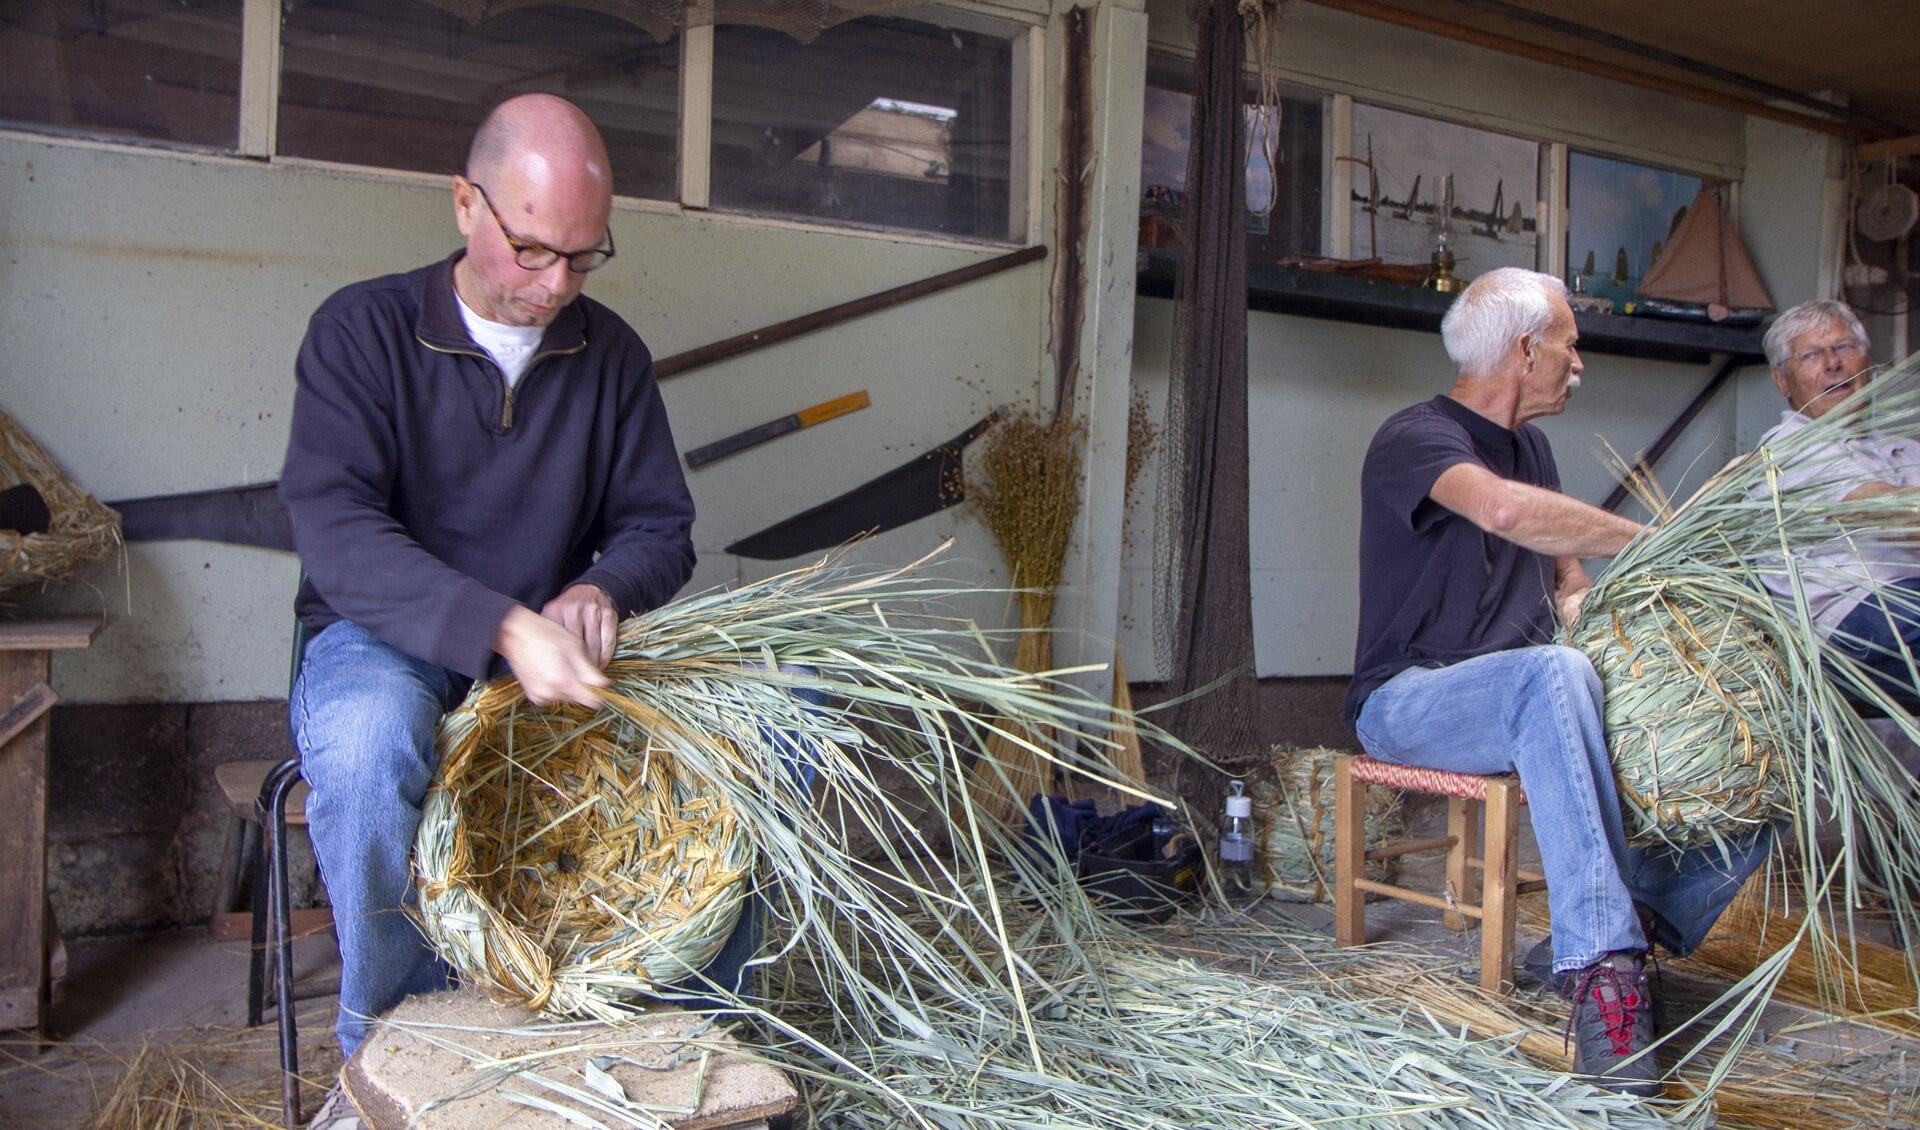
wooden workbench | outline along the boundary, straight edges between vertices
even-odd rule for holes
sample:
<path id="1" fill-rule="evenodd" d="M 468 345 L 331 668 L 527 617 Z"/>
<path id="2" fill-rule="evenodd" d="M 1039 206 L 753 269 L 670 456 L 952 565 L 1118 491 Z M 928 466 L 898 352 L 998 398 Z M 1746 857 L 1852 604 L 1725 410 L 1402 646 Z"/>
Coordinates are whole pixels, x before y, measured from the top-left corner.
<path id="1" fill-rule="evenodd" d="M 103 623 L 98 616 L 0 621 L 0 1029 L 40 1028 L 46 1019 L 50 988 L 46 965 L 54 935 L 45 900 L 49 710 L 57 698 L 49 683 L 51 650 L 88 647 Z"/>

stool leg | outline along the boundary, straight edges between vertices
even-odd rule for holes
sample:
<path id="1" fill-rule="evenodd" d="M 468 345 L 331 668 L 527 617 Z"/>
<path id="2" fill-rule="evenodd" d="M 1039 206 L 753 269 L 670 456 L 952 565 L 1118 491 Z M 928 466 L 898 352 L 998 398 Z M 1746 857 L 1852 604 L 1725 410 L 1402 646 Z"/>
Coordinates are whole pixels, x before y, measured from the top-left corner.
<path id="1" fill-rule="evenodd" d="M 243 877 L 248 874 L 242 867 L 247 828 L 252 824 L 238 816 L 230 816 L 228 833 L 222 852 L 215 896 L 214 917 L 236 910 L 240 899 Z"/>
<path id="2" fill-rule="evenodd" d="M 1353 780 L 1350 757 L 1336 757 L 1335 774 L 1335 935 L 1337 944 L 1343 947 L 1362 945 L 1365 940 L 1365 895 L 1354 884 L 1363 877 L 1365 861 L 1364 824 L 1364 784 Z"/>
<path id="3" fill-rule="evenodd" d="M 257 1027 L 263 1023 L 266 998 L 268 993 L 269 953 L 269 927 L 268 906 L 270 886 L 268 873 L 270 861 L 263 846 L 251 853 L 251 935 L 247 1005 L 248 1011 L 247 1027 Z"/>
<path id="4" fill-rule="evenodd" d="M 1466 798 L 1448 796 L 1447 832 L 1451 840 L 1446 863 L 1446 890 L 1453 900 L 1462 903 L 1477 903 L 1478 896 L 1472 885 L 1473 877 L 1468 861 L 1480 855 L 1479 803 Z M 1467 928 L 1465 917 L 1452 908 L 1443 912 L 1443 922 L 1450 929 L 1461 931 Z"/>
<path id="5" fill-rule="evenodd" d="M 1485 806 L 1485 836 L 1482 878 L 1482 930 L 1481 987 L 1489 993 L 1504 993 L 1512 986 L 1518 873 L 1517 844 L 1519 796 L 1517 786 L 1507 782 L 1489 781 Z"/>
<path id="6" fill-rule="evenodd" d="M 291 912 L 287 856 L 288 824 L 286 817 L 286 801 L 299 779 L 299 760 L 291 758 L 273 769 L 263 787 L 269 801 L 263 806 L 269 827 L 266 846 L 270 892 L 267 905 L 256 911 L 256 922 L 271 913 L 273 929 L 274 964 L 282 1073 L 282 1095 L 284 1124 L 291 1129 L 303 1123 L 299 1088 L 297 1032 L 293 990 Z"/>

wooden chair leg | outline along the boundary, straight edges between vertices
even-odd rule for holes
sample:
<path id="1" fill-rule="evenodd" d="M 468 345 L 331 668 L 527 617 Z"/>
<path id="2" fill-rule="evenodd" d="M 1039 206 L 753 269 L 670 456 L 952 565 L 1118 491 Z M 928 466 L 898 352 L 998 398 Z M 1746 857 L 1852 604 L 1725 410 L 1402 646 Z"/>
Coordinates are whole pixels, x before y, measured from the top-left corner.
<path id="1" fill-rule="evenodd" d="M 1365 863 L 1364 820 L 1365 813 L 1364 784 L 1353 780 L 1350 757 L 1336 757 L 1335 772 L 1335 936 L 1337 944 L 1343 947 L 1362 945 L 1365 940 L 1364 895 L 1354 884 L 1363 876 Z"/>
<path id="2" fill-rule="evenodd" d="M 1518 879 L 1517 837 L 1518 831 L 1519 790 L 1514 784 L 1490 780 L 1486 789 L 1481 905 L 1482 951 L 1480 985 L 1487 993 L 1502 993 L 1512 986 Z"/>
<path id="3" fill-rule="evenodd" d="M 1473 876 L 1469 861 L 1479 857 L 1479 803 L 1462 797 L 1448 797 L 1447 832 L 1452 842 L 1448 852 L 1446 866 L 1446 890 L 1453 900 L 1464 903 L 1475 903 L 1479 900 L 1473 886 Z M 1449 909 L 1443 912 L 1443 922 L 1448 928 L 1458 931 L 1468 928 L 1464 917 L 1455 910 Z"/>

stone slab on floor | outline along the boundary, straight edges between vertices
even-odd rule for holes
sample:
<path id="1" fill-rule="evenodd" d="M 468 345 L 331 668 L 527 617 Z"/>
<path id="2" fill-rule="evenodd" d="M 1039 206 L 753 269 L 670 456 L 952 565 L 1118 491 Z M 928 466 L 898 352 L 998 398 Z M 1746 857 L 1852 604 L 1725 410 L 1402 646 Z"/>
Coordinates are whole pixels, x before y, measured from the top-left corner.
<path id="1" fill-rule="evenodd" d="M 499 1092 L 515 1091 L 585 1112 L 587 1108 L 544 1086 L 520 1078 L 474 1089 L 473 1093 L 436 1107 L 480 1078 L 466 1056 L 435 1041 L 454 1041 L 488 1058 L 502 1059 L 581 1047 L 545 1058 L 534 1071 L 576 1090 L 591 1091 L 581 1080 L 589 1055 L 614 1055 L 630 1060 L 607 1067 L 631 1102 L 650 1111 L 675 1130 L 723 1130 L 758 1126 L 795 1110 L 799 1096 L 784 1071 L 723 1050 L 735 1042 L 701 1014 L 663 1007 L 622 1024 L 560 1025 L 521 1008 L 496 1003 L 474 988 L 410 997 L 380 1022 L 342 1071 L 346 1093 L 373 1130 L 549 1130 L 569 1124 L 562 1116 L 514 1101 Z M 433 1026 L 432 1039 L 411 1026 Z"/>

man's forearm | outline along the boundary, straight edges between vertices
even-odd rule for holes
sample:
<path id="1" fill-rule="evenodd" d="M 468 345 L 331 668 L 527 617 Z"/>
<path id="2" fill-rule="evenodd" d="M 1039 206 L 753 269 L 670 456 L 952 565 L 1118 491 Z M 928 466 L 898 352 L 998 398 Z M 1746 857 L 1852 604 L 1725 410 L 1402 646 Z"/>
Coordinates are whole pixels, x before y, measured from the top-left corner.
<path id="1" fill-rule="evenodd" d="M 1481 528 L 1533 551 L 1557 556 L 1587 557 L 1615 555 L 1645 528 L 1641 524 L 1552 490 L 1508 481 L 1491 502 Z"/>

